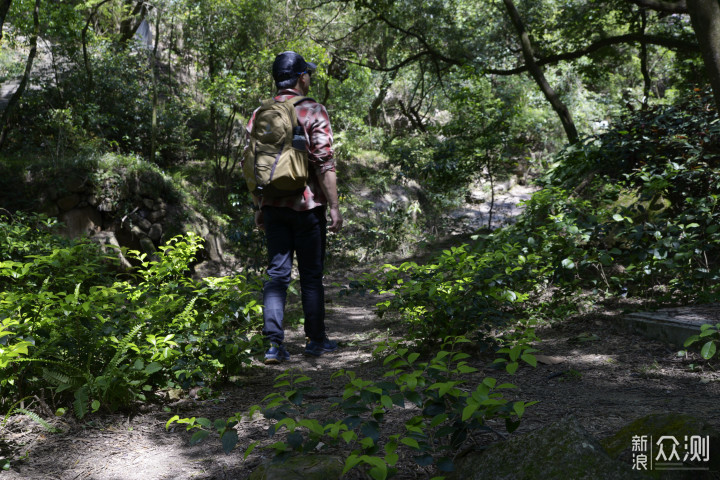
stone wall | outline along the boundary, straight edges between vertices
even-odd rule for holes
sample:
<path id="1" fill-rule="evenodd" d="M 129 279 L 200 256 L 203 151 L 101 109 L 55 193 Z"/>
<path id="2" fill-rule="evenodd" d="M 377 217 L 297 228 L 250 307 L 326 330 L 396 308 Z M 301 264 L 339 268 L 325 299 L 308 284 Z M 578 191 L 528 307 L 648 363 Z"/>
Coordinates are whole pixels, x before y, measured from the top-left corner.
<path id="1" fill-rule="evenodd" d="M 159 246 L 175 235 L 192 231 L 205 239 L 205 247 L 199 262 L 225 263 L 223 252 L 225 240 L 219 229 L 197 212 L 174 201 L 172 197 L 179 197 L 177 193 L 168 193 L 167 187 L 162 187 L 159 179 L 150 175 L 146 178 L 120 178 L 111 176 L 99 184 L 94 184 L 89 179 L 72 173 L 41 192 L 38 199 L 42 211 L 52 217 L 57 217 L 64 225 L 62 232 L 67 238 L 76 238 L 85 235 L 106 246 L 124 247 L 154 255 Z M 115 247 L 123 268 L 129 268 L 130 264 Z"/>

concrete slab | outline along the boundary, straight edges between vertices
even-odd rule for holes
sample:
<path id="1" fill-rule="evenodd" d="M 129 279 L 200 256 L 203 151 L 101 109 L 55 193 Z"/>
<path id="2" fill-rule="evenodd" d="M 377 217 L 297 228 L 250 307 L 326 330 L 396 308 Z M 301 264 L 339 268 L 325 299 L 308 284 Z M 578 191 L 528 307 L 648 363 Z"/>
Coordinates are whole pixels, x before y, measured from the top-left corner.
<path id="1" fill-rule="evenodd" d="M 663 309 L 652 312 L 639 312 L 628 314 L 623 317 L 629 328 L 638 333 L 673 345 L 680 348 L 687 338 L 700 332 L 702 324 L 716 324 L 720 322 L 720 303 L 700 305 Z"/>

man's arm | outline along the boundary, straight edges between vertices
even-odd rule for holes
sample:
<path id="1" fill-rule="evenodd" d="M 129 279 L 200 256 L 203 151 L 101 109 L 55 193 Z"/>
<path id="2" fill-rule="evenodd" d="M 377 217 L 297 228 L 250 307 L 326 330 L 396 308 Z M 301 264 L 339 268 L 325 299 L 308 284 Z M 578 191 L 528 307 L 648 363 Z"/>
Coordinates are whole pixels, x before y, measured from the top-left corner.
<path id="1" fill-rule="evenodd" d="M 337 191 L 337 181 L 336 172 L 333 170 L 326 170 L 325 172 L 318 174 L 319 183 L 328 203 L 330 213 L 331 223 L 328 229 L 332 232 L 338 232 L 342 229 L 343 220 L 339 208 L 339 203 Z"/>

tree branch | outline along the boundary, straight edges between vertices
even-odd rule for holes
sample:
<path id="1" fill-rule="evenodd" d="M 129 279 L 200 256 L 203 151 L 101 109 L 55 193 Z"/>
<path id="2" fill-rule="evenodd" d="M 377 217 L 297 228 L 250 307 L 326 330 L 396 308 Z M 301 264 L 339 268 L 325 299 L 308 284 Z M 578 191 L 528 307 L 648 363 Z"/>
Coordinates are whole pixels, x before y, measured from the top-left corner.
<path id="1" fill-rule="evenodd" d="M 418 33 L 402 27 L 389 19 L 383 14 L 372 9 L 373 2 L 363 2 L 363 5 L 376 15 L 378 19 L 382 21 L 391 28 L 403 33 L 408 36 L 416 39 L 424 48 L 425 53 L 448 64 L 457 65 L 463 65 L 465 61 L 445 56 L 430 45 L 425 37 Z"/>
<path id="2" fill-rule="evenodd" d="M 604 38 L 586 47 L 576 51 L 563 53 L 540 58 L 536 60 L 536 65 L 541 66 L 557 63 L 561 61 L 573 60 L 590 54 L 603 48 L 620 44 L 637 42 L 662 46 L 672 49 L 678 50 L 699 51 L 699 45 L 694 43 L 682 40 L 652 35 L 644 35 L 637 33 L 632 33 L 619 36 Z M 484 72 L 489 74 L 504 75 L 513 75 L 522 73 L 528 70 L 528 66 L 524 65 L 513 69 L 485 69 Z"/>
<path id="3" fill-rule="evenodd" d="M 523 52 L 523 56 L 528 68 L 528 72 L 541 90 L 546 99 L 551 105 L 553 109 L 558 115 L 570 143 L 574 143 L 578 142 L 579 136 L 573 120 L 569 110 L 548 82 L 542 70 L 534 58 L 534 51 L 526 28 L 517 8 L 512 0 L 503 0 L 508 14 L 514 27 L 518 35 Z"/>

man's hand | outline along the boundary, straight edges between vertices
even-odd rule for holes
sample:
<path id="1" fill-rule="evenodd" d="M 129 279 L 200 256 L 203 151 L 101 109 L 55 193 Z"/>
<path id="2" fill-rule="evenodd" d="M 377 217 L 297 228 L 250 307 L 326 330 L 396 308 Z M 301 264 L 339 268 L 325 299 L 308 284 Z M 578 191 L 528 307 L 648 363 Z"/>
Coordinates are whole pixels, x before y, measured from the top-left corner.
<path id="1" fill-rule="evenodd" d="M 330 213 L 331 223 L 329 227 L 329 231 L 336 233 L 340 231 L 343 224 L 343 220 L 338 206 L 330 206 Z"/>
<path id="2" fill-rule="evenodd" d="M 260 230 L 262 231 L 265 229 L 264 224 L 264 220 L 263 211 L 261 210 L 256 210 L 254 218 L 256 227 Z"/>

